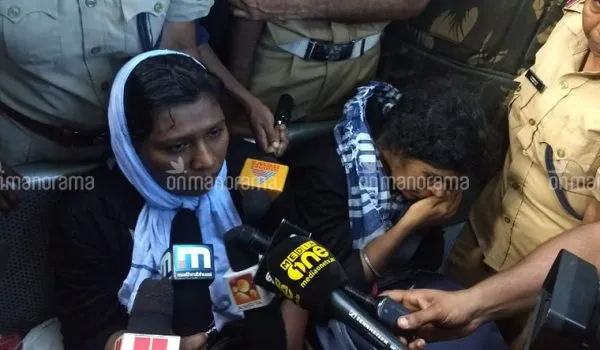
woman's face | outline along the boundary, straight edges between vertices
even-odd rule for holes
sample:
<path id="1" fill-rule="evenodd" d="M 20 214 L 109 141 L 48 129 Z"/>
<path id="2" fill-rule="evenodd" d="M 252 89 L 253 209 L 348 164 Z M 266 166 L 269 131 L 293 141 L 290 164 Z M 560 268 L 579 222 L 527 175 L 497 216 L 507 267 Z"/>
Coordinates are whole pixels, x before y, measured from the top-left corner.
<path id="1" fill-rule="evenodd" d="M 154 119 L 152 131 L 140 147 L 141 159 L 153 177 L 163 188 L 172 193 L 186 195 L 197 195 L 207 192 L 213 184 L 224 162 L 228 148 L 229 136 L 225 121 L 224 115 L 220 106 L 212 97 L 202 97 L 193 103 L 174 107 L 160 112 Z"/>
<path id="2" fill-rule="evenodd" d="M 405 198 L 414 201 L 426 198 L 432 196 L 443 196 L 449 189 L 459 190 L 461 178 L 458 173 L 453 171 L 438 169 L 422 161 L 405 157 L 397 152 L 382 150 L 381 152 L 382 160 L 387 169 L 388 173 L 393 179 L 395 189 L 401 192 Z"/>
<path id="3" fill-rule="evenodd" d="M 588 45 L 590 49 L 591 54 L 597 57 L 600 57 L 600 0 L 587 0 L 585 3 L 583 13 L 583 25 L 584 31 L 588 40 Z"/>

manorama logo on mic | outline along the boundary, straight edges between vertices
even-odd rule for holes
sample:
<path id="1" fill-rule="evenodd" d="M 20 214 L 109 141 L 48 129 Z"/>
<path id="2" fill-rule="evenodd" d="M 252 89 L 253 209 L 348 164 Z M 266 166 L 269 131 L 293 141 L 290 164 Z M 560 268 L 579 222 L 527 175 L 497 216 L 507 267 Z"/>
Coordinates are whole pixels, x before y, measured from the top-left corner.
<path id="1" fill-rule="evenodd" d="M 212 245 L 173 245 L 173 257 L 171 262 L 163 258 L 162 266 L 162 270 L 169 271 L 168 263 L 172 263 L 172 278 L 175 280 L 201 280 L 203 279 L 210 280 L 214 279 L 214 267 L 213 263 L 214 259 Z"/>
<path id="2" fill-rule="evenodd" d="M 336 261 L 336 260 L 325 248 L 314 241 L 311 240 L 300 245 L 281 262 L 280 267 L 285 271 L 286 271 L 289 278 L 294 281 L 302 280 L 299 287 L 303 288 L 306 287 L 315 276 L 324 268 L 328 265 Z"/>

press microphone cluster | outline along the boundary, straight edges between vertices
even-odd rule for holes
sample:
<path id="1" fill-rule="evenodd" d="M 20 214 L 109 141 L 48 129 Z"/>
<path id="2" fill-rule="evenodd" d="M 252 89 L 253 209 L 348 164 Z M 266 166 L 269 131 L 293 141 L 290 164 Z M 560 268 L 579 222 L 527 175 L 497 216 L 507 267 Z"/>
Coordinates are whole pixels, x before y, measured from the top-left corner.
<path id="1" fill-rule="evenodd" d="M 171 335 L 171 326 L 173 315 L 172 303 L 173 297 L 173 289 L 170 282 L 165 280 L 155 280 L 147 279 L 142 282 L 138 290 L 131 313 L 127 329 L 125 333 L 119 337 L 115 343 L 114 350 L 179 350 L 180 342 L 180 337 Z"/>
<path id="2" fill-rule="evenodd" d="M 256 253 L 266 254 L 260 263 L 266 272 L 264 287 L 276 290 L 286 298 L 313 313 L 336 319 L 354 330 L 378 349 L 406 349 L 389 329 L 382 326 L 379 321 L 374 318 L 359 306 L 347 293 L 346 278 L 343 267 L 327 249 L 318 243 L 308 238 L 306 232 L 299 229 L 295 232 L 295 226 L 287 224 L 284 220 L 284 224 L 287 228 L 288 237 L 275 236 L 270 240 L 264 235 L 250 227 L 239 227 L 232 230 L 236 231 L 235 237 L 240 243 Z M 375 311 L 387 316 L 388 321 L 392 319 L 391 310 L 399 310 L 388 306 L 391 300 L 387 300 Z M 398 330 L 398 327 L 390 322 L 385 322 L 391 329 Z M 359 292 L 354 290 L 353 297 L 366 297 Z M 384 309 L 391 312 L 383 312 Z"/>
<path id="3" fill-rule="evenodd" d="M 273 200 L 283 191 L 289 170 L 288 166 L 279 163 L 276 157 L 270 154 L 266 154 L 256 159 L 252 158 L 248 158 L 245 162 L 241 172 L 239 184 L 243 190 L 242 194 L 243 198 L 242 206 L 246 218 L 251 224 L 256 224 L 265 216 L 269 209 Z M 287 126 L 290 120 L 294 102 L 293 98 L 289 94 L 285 94 L 280 97 L 275 113 L 274 112 L 276 126 Z"/>

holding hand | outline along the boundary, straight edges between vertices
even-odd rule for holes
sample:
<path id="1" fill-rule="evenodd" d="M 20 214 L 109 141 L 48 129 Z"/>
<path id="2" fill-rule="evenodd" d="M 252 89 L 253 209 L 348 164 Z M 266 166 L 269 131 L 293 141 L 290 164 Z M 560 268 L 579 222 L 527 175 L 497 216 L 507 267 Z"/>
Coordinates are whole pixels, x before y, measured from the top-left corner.
<path id="1" fill-rule="evenodd" d="M 414 330 L 421 339 L 414 339 L 410 345 L 410 349 L 422 349 L 425 345 L 424 339 L 428 341 L 437 341 L 461 338 L 473 333 L 483 322 L 480 309 L 477 305 L 477 297 L 472 295 L 472 290 L 466 290 L 451 292 L 424 289 L 404 290 L 388 291 L 383 294 L 401 303 L 410 310 L 415 312 L 398 319 L 398 326 L 405 330 Z"/>
<path id="2" fill-rule="evenodd" d="M 274 117 L 270 109 L 259 100 L 253 97 L 246 105 L 246 112 L 250 120 L 257 144 L 262 151 L 266 153 L 271 153 L 275 155 L 275 157 L 280 157 L 285 151 L 289 143 L 287 133 L 287 129 L 284 127 L 278 127 L 274 125 Z"/>

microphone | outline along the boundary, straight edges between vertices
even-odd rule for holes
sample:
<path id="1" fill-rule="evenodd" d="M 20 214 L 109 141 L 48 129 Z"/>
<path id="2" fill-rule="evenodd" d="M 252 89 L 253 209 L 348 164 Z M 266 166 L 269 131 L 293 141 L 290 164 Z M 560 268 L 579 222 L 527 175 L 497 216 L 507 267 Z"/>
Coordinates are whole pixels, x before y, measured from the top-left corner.
<path id="1" fill-rule="evenodd" d="M 224 241 L 230 266 L 230 268 L 224 276 L 227 285 L 231 302 L 241 311 L 246 311 L 263 307 L 269 305 L 273 299 L 274 295 L 255 283 L 254 278 L 258 269 L 258 255 L 248 248 L 241 244 L 239 238 L 240 231 L 237 226 L 224 234 Z"/>
<path id="2" fill-rule="evenodd" d="M 289 167 L 281 164 L 272 154 L 262 155 L 259 159 L 248 158 L 245 162 L 240 175 L 240 182 L 243 198 L 242 205 L 245 216 L 248 221 L 253 224 L 257 224 L 266 214 L 270 208 L 271 202 L 283 191 L 289 171 Z M 280 97 L 274 116 L 275 116 L 275 126 L 287 126 L 291 118 L 291 113 L 294 103 L 293 99 L 289 94 L 285 94 Z"/>
<path id="3" fill-rule="evenodd" d="M 326 248 L 314 241 L 301 236 L 293 236 L 273 247 L 266 259 L 267 268 L 274 284 L 286 298 L 292 300 L 301 307 L 311 312 L 336 319 L 352 329 L 377 349 L 390 349 L 394 350 L 407 349 L 389 330 L 381 325 L 366 312 L 359 307 L 341 288 L 347 280 L 342 266 L 337 260 Z"/>
<path id="4" fill-rule="evenodd" d="M 135 298 L 128 324 L 127 331 L 116 340 L 114 350 L 178 350 L 180 343 L 180 337 L 171 335 L 171 324 L 173 316 L 172 302 L 173 296 L 173 289 L 169 281 L 163 280 L 156 280 L 146 279 L 141 283 Z"/>
<path id="5" fill-rule="evenodd" d="M 203 244 L 198 220 L 195 212 L 187 209 L 179 209 L 172 222 L 170 241 L 170 248 L 165 254 L 161 262 L 161 271 L 163 275 L 171 278 L 173 290 L 173 318 L 172 327 L 175 334 L 185 337 L 209 330 L 213 323 L 212 303 L 209 288 L 214 279 L 214 259 L 212 245 Z"/>
<path id="6" fill-rule="evenodd" d="M 274 114 L 275 126 L 283 126 L 287 127 L 292 118 L 292 112 L 295 102 L 292 96 L 288 94 L 282 94 L 280 98 Z"/>
<path id="7" fill-rule="evenodd" d="M 226 235 L 229 240 L 242 247 L 247 247 L 246 252 L 241 248 L 235 248 L 243 252 L 238 255 L 238 257 L 250 250 L 256 254 L 270 255 L 269 248 L 275 246 L 280 242 L 297 233 L 301 236 L 307 237 L 311 234 L 284 220 L 270 242 L 268 235 L 262 233 L 256 229 L 248 226 L 240 226 L 232 229 Z M 356 289 L 344 283 L 342 290 L 348 295 L 368 311 L 381 322 L 390 330 L 396 334 L 406 336 L 411 335 L 410 332 L 400 329 L 397 325 L 397 319 L 402 316 L 408 315 L 412 312 L 406 308 L 401 304 L 388 297 L 382 296 L 375 298 Z M 267 278 L 262 279 L 257 277 L 255 280 L 258 284 L 265 284 Z M 269 271 L 258 272 L 259 277 Z"/>
<path id="8" fill-rule="evenodd" d="M 412 335 L 412 333 L 402 330 L 397 326 L 397 321 L 399 317 L 406 316 L 412 312 L 401 304 L 396 302 L 388 297 L 380 296 L 375 298 L 356 289 L 350 286 L 344 286 L 344 291 L 353 299 L 368 311 L 388 328 L 393 331 L 397 335 L 408 336 Z"/>
<path id="9" fill-rule="evenodd" d="M 239 311 L 244 311 L 244 326 L 241 330 L 246 349 L 283 349 L 287 348 L 286 333 L 279 303 L 273 301 L 275 295 L 269 292 L 257 284 L 254 279 L 258 266 L 258 255 L 244 245 L 239 239 L 240 231 L 244 231 L 243 226 L 232 229 L 223 235 L 228 258 L 231 267 L 224 277 L 228 288 L 231 302 L 238 307 Z"/>

